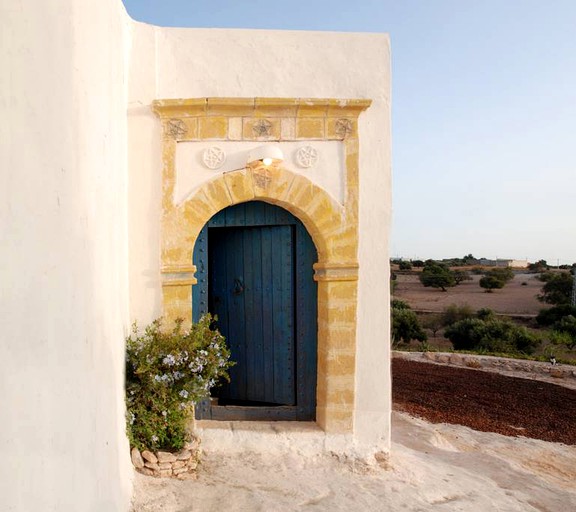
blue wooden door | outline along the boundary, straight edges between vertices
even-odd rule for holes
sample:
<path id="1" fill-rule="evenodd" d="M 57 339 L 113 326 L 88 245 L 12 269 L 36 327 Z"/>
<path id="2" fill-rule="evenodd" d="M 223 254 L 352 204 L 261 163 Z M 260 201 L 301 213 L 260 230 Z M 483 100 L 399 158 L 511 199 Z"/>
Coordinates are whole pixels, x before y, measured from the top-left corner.
<path id="1" fill-rule="evenodd" d="M 204 228 L 195 247 L 194 258 L 199 283 L 193 293 L 193 309 L 195 320 L 206 310 L 218 316 L 218 327 L 226 338 L 236 365 L 230 371 L 230 383 L 216 390 L 218 405 L 207 402 L 197 407 L 197 417 L 235 419 L 315 419 L 316 355 L 316 285 L 313 279 L 312 265 L 316 260 L 316 251 L 311 239 L 301 222 L 283 209 L 260 202 L 251 202 L 229 208 L 216 215 Z"/>

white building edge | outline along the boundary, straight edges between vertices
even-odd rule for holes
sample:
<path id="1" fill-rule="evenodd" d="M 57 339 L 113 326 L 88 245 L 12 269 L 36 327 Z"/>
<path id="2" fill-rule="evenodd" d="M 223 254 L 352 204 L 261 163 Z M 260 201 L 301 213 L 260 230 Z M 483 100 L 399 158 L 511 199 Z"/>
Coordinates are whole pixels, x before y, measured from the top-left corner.
<path id="1" fill-rule="evenodd" d="M 127 511 L 131 493 L 132 470 L 124 427 L 124 338 L 133 319 L 143 324 L 162 314 L 160 259 L 162 128 L 151 108 L 153 100 L 180 98 L 365 98 L 373 103 L 359 119 L 358 294 L 357 303 L 352 441 L 360 450 L 390 451 L 389 286 L 388 244 L 390 213 L 390 53 L 387 35 L 239 30 L 174 29 L 154 27 L 131 21 L 119 0 L 67 0 L 27 3 L 5 0 L 0 8 L 1 51 L 0 96 L 0 248 L 0 405 L 4 416 L 0 426 L 0 451 L 4 458 L 0 474 L 0 509 L 10 511 Z M 327 189 L 342 187 L 328 177 Z"/>

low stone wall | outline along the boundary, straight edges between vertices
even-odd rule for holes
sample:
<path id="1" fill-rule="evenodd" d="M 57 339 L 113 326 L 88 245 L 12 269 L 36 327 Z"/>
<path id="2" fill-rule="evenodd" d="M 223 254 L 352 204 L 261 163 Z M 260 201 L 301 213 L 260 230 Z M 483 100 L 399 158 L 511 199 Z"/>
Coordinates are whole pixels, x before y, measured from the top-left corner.
<path id="1" fill-rule="evenodd" d="M 181 480 L 197 478 L 196 470 L 200 459 L 201 452 L 199 438 L 187 444 L 184 449 L 177 453 L 172 453 L 163 451 L 153 452 L 145 450 L 141 452 L 136 448 L 132 448 L 131 455 L 132 462 L 137 471 L 148 476 L 160 477 L 177 478 Z"/>
<path id="2" fill-rule="evenodd" d="M 545 362 L 469 354 L 437 352 L 411 352 L 393 351 L 393 357 L 449 365 L 492 371 L 524 377 L 542 380 L 553 380 L 557 383 L 576 388 L 576 366 L 555 364 Z"/>

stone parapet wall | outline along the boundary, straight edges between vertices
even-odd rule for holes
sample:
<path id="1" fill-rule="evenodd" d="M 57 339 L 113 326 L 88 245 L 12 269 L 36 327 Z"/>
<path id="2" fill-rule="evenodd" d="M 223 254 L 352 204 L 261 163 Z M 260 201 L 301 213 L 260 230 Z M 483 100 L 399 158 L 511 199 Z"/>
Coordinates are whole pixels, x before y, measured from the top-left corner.
<path id="1" fill-rule="evenodd" d="M 488 371 L 492 371 L 515 376 L 540 380 L 551 380 L 558 384 L 576 389 L 576 366 L 560 364 L 553 365 L 546 362 L 469 354 L 438 352 L 411 352 L 393 351 L 393 357 L 425 362 L 464 367 Z"/>
<path id="2" fill-rule="evenodd" d="M 177 478 L 181 480 L 197 478 L 196 470 L 199 463 L 201 452 L 199 439 L 195 440 L 187 444 L 184 449 L 177 453 L 162 451 L 153 452 L 146 450 L 140 452 L 136 447 L 132 448 L 131 455 L 132 463 L 137 471 L 148 476 L 173 478 Z"/>

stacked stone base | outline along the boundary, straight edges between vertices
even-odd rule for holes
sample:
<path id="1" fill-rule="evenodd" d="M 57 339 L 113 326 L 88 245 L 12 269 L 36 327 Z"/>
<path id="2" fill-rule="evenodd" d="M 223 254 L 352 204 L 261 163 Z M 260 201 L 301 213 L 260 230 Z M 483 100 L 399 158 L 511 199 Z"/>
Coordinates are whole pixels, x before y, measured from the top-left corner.
<path id="1" fill-rule="evenodd" d="M 155 477 L 174 478 L 182 480 L 197 478 L 197 468 L 201 454 L 200 443 L 198 439 L 195 439 L 186 445 L 183 450 L 177 453 L 172 453 L 164 451 L 153 452 L 146 450 L 140 452 L 136 447 L 132 448 L 131 454 L 132 462 L 136 470 L 142 474 Z"/>

